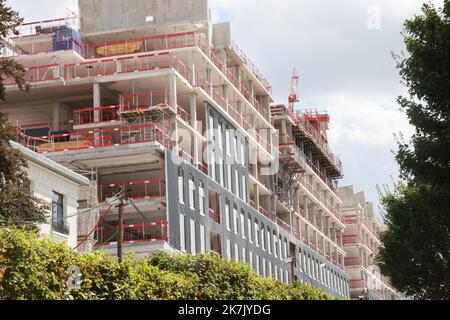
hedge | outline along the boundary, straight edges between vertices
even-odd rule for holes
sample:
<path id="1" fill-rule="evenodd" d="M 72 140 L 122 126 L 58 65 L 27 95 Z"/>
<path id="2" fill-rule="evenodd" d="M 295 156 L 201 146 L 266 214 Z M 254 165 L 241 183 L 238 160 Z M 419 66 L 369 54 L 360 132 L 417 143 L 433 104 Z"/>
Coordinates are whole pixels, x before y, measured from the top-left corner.
<path id="1" fill-rule="evenodd" d="M 232 262 L 208 255 L 171 255 L 164 253 L 155 253 L 144 259 L 127 255 L 122 264 L 101 252 L 95 252 L 85 255 L 74 252 L 64 244 L 55 241 L 49 238 L 40 238 L 36 233 L 14 228 L 0 228 L 0 299 L 13 300 L 333 300 L 334 298 L 317 289 L 307 285 L 298 283 L 287 285 L 272 279 L 259 277 L 249 265 Z M 79 286 L 70 290 L 68 283 L 70 266 L 79 268 L 81 275 Z"/>

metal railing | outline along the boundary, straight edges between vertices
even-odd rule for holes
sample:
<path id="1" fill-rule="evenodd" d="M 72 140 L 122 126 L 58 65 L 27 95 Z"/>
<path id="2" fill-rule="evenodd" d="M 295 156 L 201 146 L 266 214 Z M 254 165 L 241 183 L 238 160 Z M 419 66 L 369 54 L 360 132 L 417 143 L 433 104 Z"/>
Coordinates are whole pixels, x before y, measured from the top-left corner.
<path id="1" fill-rule="evenodd" d="M 91 124 L 96 124 L 112 122 L 121 120 L 118 112 L 120 107 L 119 105 L 112 105 L 114 106 L 109 106 L 93 108 L 80 109 L 74 110 L 73 114 L 74 116 L 74 125 L 77 126 Z"/>
<path id="2" fill-rule="evenodd" d="M 45 34 L 53 34 L 53 32 L 62 27 L 67 27 L 77 29 L 79 25 L 79 18 L 75 16 L 70 17 L 57 19 L 34 22 L 24 23 L 15 28 L 17 34 L 13 34 L 11 31 L 10 37 L 17 38 L 33 36 Z"/>
<path id="3" fill-rule="evenodd" d="M 164 181 L 160 180 L 144 180 L 142 181 L 122 182 L 109 184 L 99 185 L 98 188 L 99 201 L 103 203 L 106 199 L 115 195 L 124 189 L 126 196 L 134 200 L 138 200 L 155 199 L 165 197 L 166 191 L 166 186 Z"/>
<path id="4" fill-rule="evenodd" d="M 123 242 L 125 244 L 135 244 L 159 241 L 168 241 L 168 221 L 158 221 L 151 223 L 129 224 L 123 226 L 123 235 L 124 233 Z M 96 228 L 96 232 L 95 237 L 97 241 L 95 247 L 99 247 L 115 245 L 117 243 L 116 236 L 120 230 L 118 226 L 101 226 Z"/>
<path id="5" fill-rule="evenodd" d="M 157 142 L 161 144 L 167 148 L 171 148 L 171 140 L 159 129 L 153 125 L 149 124 L 148 125 L 132 126 L 99 130 L 99 129 L 88 131 L 73 132 L 61 134 L 39 137 L 22 137 L 23 144 L 32 150 L 39 153 L 53 153 L 79 150 L 97 148 L 114 147 L 122 145 L 126 145 L 142 143 Z"/>

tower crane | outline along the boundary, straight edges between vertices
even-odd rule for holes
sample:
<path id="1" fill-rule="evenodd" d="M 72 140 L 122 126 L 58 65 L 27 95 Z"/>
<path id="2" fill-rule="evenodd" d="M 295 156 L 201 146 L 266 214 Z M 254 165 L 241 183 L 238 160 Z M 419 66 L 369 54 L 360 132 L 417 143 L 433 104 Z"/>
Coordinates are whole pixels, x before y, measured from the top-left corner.
<path id="1" fill-rule="evenodd" d="M 298 69 L 294 68 L 293 74 L 291 82 L 291 91 L 288 99 L 289 105 L 288 103 L 289 109 L 292 113 L 294 110 L 295 104 L 299 102 L 298 95 L 299 80 L 300 78 L 297 72 L 297 70 Z"/>

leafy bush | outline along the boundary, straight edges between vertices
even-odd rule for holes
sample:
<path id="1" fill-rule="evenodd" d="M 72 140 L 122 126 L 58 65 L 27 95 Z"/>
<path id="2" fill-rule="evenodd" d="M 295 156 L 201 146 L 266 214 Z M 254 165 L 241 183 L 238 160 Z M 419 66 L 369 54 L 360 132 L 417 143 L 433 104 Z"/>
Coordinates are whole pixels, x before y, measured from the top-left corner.
<path id="1" fill-rule="evenodd" d="M 193 256 L 187 255 L 177 256 L 160 253 L 153 254 L 146 259 L 139 259 L 129 254 L 121 264 L 101 252 L 96 252 L 85 255 L 77 254 L 65 245 L 48 238 L 40 239 L 36 233 L 12 228 L 0 228 L 0 299 L 23 300 L 183 300 L 321 300 L 334 299 L 317 289 L 303 284 L 292 284 L 288 286 L 278 281 L 259 277 L 250 266 L 227 261 L 216 257 L 205 255 Z M 70 276 L 68 270 L 73 266 L 79 268 L 81 275 L 80 285 L 73 290 L 69 290 L 68 284 Z"/>

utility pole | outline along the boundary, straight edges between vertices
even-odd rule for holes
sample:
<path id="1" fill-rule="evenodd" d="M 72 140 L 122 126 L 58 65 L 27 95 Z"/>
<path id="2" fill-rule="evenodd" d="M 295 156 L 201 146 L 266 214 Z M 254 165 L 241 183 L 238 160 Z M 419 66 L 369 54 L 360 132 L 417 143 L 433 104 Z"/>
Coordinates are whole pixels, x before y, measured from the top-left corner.
<path id="1" fill-rule="evenodd" d="M 123 260 L 123 248 L 124 232 L 123 228 L 124 212 L 124 208 L 126 204 L 125 197 L 125 190 L 122 190 L 122 192 L 120 196 L 120 202 L 118 206 L 119 211 L 118 222 L 117 246 L 117 253 L 118 261 L 120 264 Z"/>

